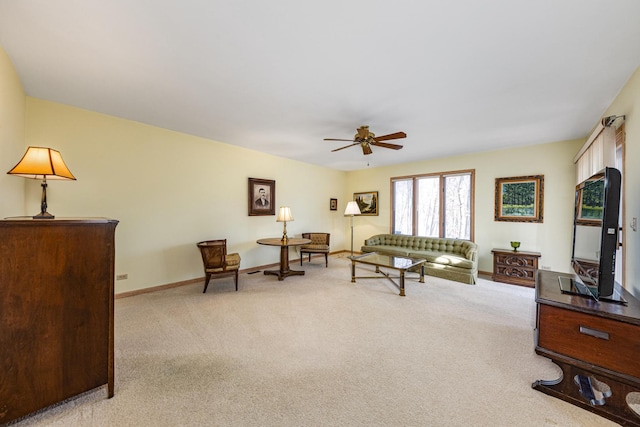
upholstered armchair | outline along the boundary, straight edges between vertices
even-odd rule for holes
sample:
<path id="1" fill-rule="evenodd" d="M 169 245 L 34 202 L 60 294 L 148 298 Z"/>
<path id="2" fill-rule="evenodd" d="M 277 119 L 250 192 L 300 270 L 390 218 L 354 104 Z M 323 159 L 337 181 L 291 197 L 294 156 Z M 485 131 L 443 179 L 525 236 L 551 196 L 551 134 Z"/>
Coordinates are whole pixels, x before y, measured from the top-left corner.
<path id="1" fill-rule="evenodd" d="M 325 266 L 328 267 L 328 255 L 330 251 L 330 233 L 312 232 L 314 233 L 302 233 L 302 238 L 311 239 L 311 243 L 306 245 L 301 245 L 300 256 L 300 264 L 302 265 L 303 258 L 305 253 L 309 255 L 309 263 L 311 260 L 311 254 L 324 254 L 325 260 Z"/>
<path id="2" fill-rule="evenodd" d="M 227 254 L 226 243 L 226 239 L 221 239 L 217 240 L 210 240 L 196 243 L 201 252 L 206 278 L 203 293 L 206 293 L 210 280 L 212 276 L 218 276 L 222 277 L 231 275 L 235 275 L 235 290 L 238 291 L 238 273 L 241 259 L 238 253 Z"/>

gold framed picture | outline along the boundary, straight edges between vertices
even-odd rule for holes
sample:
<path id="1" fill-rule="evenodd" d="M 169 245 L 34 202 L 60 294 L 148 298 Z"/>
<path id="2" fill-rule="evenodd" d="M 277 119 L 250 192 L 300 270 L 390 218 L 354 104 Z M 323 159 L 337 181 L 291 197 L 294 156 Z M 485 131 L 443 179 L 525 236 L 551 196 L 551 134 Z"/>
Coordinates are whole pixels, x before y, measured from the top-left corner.
<path id="1" fill-rule="evenodd" d="M 496 178 L 495 183 L 495 221 L 528 222 L 543 222 L 543 209 L 544 175 L 536 175 L 534 176 L 527 176 L 504 178 Z"/>
<path id="2" fill-rule="evenodd" d="M 354 193 L 353 200 L 357 202 L 361 215 L 378 216 L 378 191 L 371 191 L 365 192 Z"/>

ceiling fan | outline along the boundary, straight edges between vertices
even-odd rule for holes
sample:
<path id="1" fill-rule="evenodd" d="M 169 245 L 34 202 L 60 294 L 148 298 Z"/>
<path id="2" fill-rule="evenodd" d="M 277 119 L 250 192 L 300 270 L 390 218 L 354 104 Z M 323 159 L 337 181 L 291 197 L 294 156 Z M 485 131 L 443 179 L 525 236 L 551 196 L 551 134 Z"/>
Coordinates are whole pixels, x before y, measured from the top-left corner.
<path id="1" fill-rule="evenodd" d="M 377 137 L 376 138 L 375 134 L 369 131 L 369 126 L 364 125 L 357 129 L 358 130 L 353 139 L 345 139 L 325 138 L 324 141 L 352 141 L 352 144 L 332 150 L 334 152 L 357 145 L 361 145 L 364 156 L 372 153 L 371 146 L 375 146 L 398 150 L 404 147 L 401 145 L 382 142 L 382 141 L 405 138 L 407 133 L 402 132 L 398 132 Z"/>

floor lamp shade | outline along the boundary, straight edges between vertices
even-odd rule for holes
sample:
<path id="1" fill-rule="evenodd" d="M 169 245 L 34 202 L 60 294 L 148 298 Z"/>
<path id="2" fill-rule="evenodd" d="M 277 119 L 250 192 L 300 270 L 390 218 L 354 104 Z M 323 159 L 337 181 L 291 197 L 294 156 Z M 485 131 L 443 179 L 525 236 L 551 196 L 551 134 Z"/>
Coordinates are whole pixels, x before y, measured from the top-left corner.
<path id="1" fill-rule="evenodd" d="M 362 213 L 361 212 L 358 205 L 356 201 L 350 201 L 347 205 L 344 214 L 346 216 L 351 216 L 351 257 L 353 257 L 353 218 L 355 215 L 359 215 Z"/>
<path id="2" fill-rule="evenodd" d="M 345 216 L 350 215 L 359 215 L 362 213 L 361 212 L 358 205 L 356 201 L 349 201 L 347 205 L 344 214 Z"/>
<path id="3" fill-rule="evenodd" d="M 30 146 L 16 166 L 9 171 L 8 174 L 33 179 L 42 179 L 42 189 L 41 210 L 40 214 L 34 216 L 33 219 L 51 219 L 55 217 L 47 212 L 46 190 L 47 186 L 47 179 L 72 180 L 76 179 L 65 164 L 59 151 L 49 148 Z"/>

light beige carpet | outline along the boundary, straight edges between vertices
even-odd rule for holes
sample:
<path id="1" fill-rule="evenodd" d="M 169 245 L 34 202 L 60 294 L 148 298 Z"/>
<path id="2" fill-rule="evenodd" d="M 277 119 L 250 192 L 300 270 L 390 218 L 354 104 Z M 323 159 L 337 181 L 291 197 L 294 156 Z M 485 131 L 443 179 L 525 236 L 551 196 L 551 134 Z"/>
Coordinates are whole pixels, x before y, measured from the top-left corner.
<path id="1" fill-rule="evenodd" d="M 240 274 L 239 291 L 235 293 L 232 278 L 214 280 L 206 294 L 202 294 L 202 283 L 116 300 L 116 371 L 115 398 L 106 399 L 106 389 L 100 389 L 20 421 L 15 426 L 555 426 L 603 426 L 616 425 L 600 417 L 532 389 L 530 384 L 537 379 L 555 379 L 561 371 L 548 360 L 535 355 L 533 337 L 535 311 L 534 290 L 480 279 L 476 287 L 427 276 L 424 284 L 408 279 L 404 299 L 395 287 L 384 278 L 350 281 L 350 261 L 343 255 L 330 257 L 328 270 L 319 258 L 303 265 L 307 275 L 290 277 L 281 282 L 274 276 Z"/>

